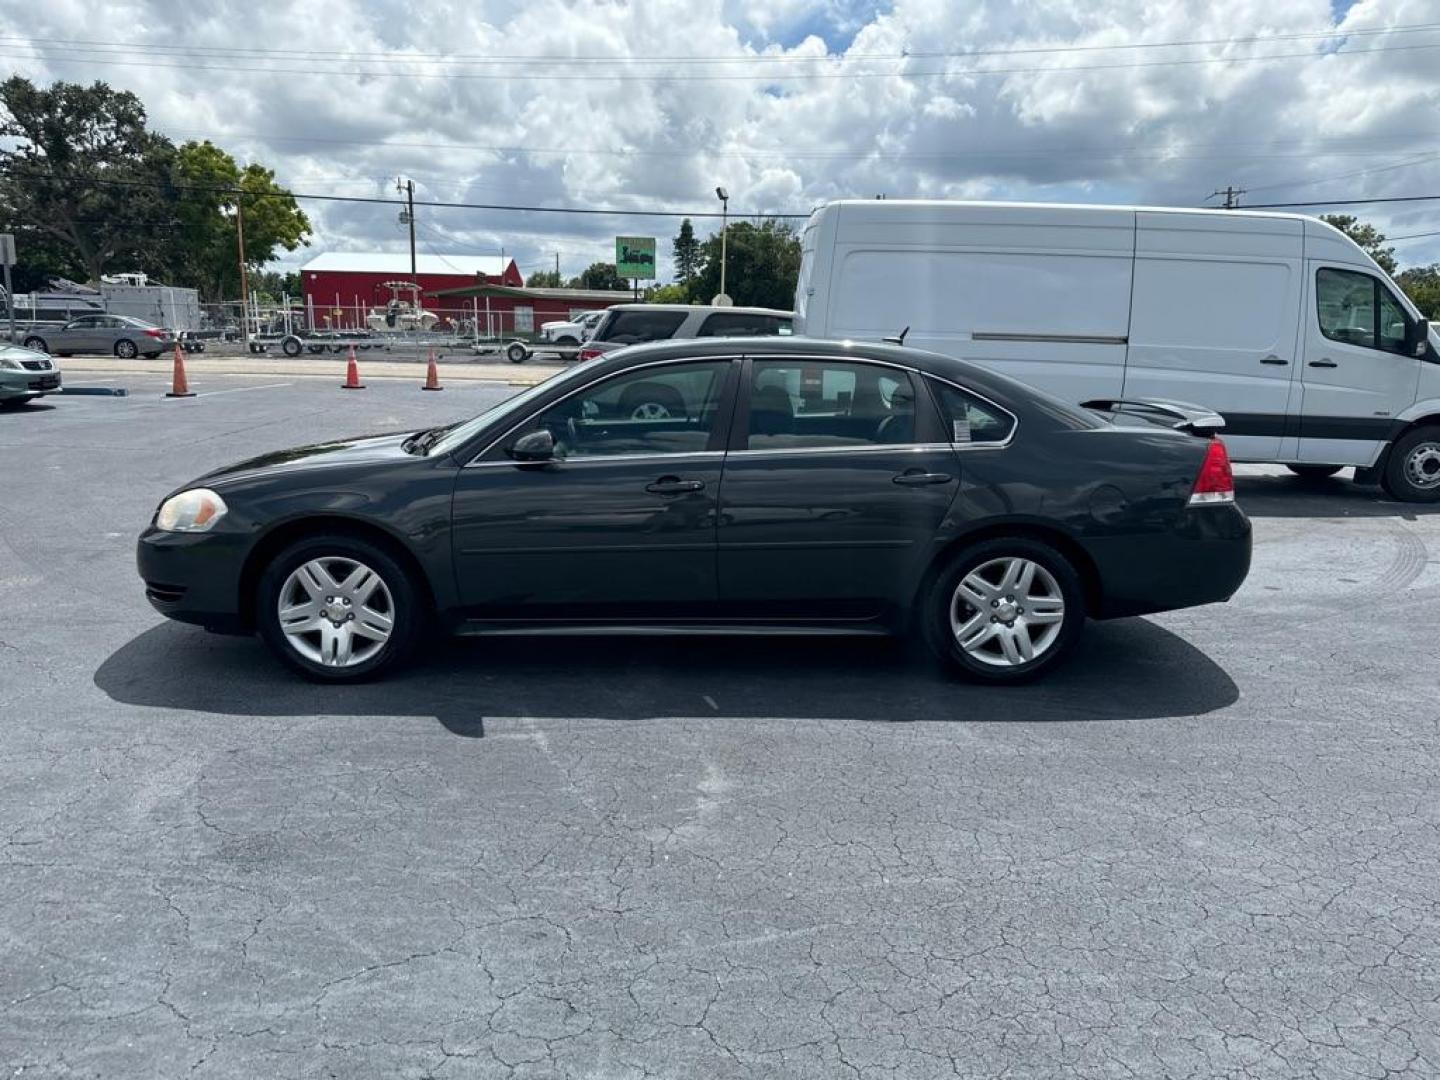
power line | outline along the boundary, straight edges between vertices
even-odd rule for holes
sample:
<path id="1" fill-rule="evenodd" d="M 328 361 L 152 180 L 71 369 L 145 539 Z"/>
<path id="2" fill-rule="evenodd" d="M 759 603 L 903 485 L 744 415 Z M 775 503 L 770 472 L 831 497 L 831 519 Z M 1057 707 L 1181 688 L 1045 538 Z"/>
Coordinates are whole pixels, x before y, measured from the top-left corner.
<path id="1" fill-rule="evenodd" d="M 1429 44 L 1378 46 L 1366 49 L 1338 49 L 1323 54 L 1312 51 L 1263 54 L 1258 56 L 1181 58 L 1124 63 L 1059 66 L 923 70 L 799 72 L 748 74 L 695 74 L 685 75 L 604 73 L 590 74 L 543 74 L 545 82 L 642 82 L 652 84 L 700 82 L 776 82 L 803 80 L 955 78 L 1019 74 L 1051 74 L 1216 64 L 1240 64 L 1323 57 L 1349 57 L 1380 53 L 1440 49 L 1440 43 Z M 133 67 L 140 62 L 147 69 L 242 72 L 251 75 L 278 74 L 448 80 L 513 81 L 517 77 L 511 72 L 445 72 L 432 70 L 316 69 L 313 64 L 304 68 L 265 67 L 207 64 L 168 64 L 149 59 L 100 59 L 90 55 L 55 56 L 44 51 L 48 46 L 26 46 L 38 51 L 12 58 L 29 59 L 51 64 L 71 64 Z M 98 50 L 72 49 L 77 54 L 93 53 Z M 118 54 L 99 52 L 101 56 Z"/>
<path id="2" fill-rule="evenodd" d="M 789 54 L 754 54 L 746 56 L 645 55 L 644 62 L 677 62 L 690 64 L 812 64 L 838 60 L 901 60 L 923 58 L 968 58 L 998 56 L 1058 54 L 1254 44 L 1282 41 L 1315 40 L 1421 33 L 1440 30 L 1440 23 L 1433 22 L 1368 28 L 1317 30 L 1252 36 L 1149 42 L 945 50 L 903 50 L 892 53 L 827 53 L 821 57 Z M 184 43 L 135 41 L 118 42 L 95 39 L 0 35 L 0 41 L 35 47 L 78 48 L 87 47 L 117 53 L 176 53 L 181 55 L 240 56 L 285 56 L 330 62 L 375 59 L 410 59 L 434 62 L 496 65 L 504 63 L 527 64 L 553 62 L 571 64 L 610 64 L 630 58 L 611 55 L 580 56 L 534 53 L 440 53 L 393 49 L 381 51 L 353 50 L 337 51 L 321 58 L 312 50 L 208 46 Z"/>
<path id="3" fill-rule="evenodd" d="M 1247 210 L 1264 209 L 1295 209 L 1313 207 L 1325 207 L 1359 205 L 1370 205 L 1392 203 L 1405 203 L 1429 201 L 1440 201 L 1440 194 L 1427 195 L 1330 200 L 1261 204 L 1251 204 L 1242 208 Z"/>
<path id="4" fill-rule="evenodd" d="M 1311 186 L 1343 179 L 1347 179 L 1434 162 L 1440 159 L 1440 152 L 1423 155 L 1409 160 L 1391 164 L 1367 168 L 1322 178 L 1271 184 L 1257 186 L 1247 189 L 1250 193 L 1293 187 Z"/>

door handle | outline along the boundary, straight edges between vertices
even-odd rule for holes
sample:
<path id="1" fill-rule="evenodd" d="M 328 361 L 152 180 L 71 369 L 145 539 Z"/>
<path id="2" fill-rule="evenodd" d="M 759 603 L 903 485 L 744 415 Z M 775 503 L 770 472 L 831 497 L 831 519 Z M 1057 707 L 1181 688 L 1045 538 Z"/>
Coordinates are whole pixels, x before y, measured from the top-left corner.
<path id="1" fill-rule="evenodd" d="M 656 494 L 676 494 L 696 492 L 703 490 L 705 486 L 704 480 L 688 480 L 675 476 L 663 476 L 655 481 L 646 485 L 645 491 Z"/>
<path id="2" fill-rule="evenodd" d="M 1336 368 L 1340 365 L 1334 361 L 1327 358 L 1318 360 L 1310 361 L 1308 366 L 1314 368 Z"/>
<path id="3" fill-rule="evenodd" d="M 906 486 L 923 486 L 949 483 L 952 479 L 951 474 L 926 472 L 918 469 L 914 469 L 895 476 L 892 479 L 895 484 Z"/>
<path id="4" fill-rule="evenodd" d="M 1263 358 L 1260 362 L 1263 364 L 1270 365 L 1283 366 L 1288 365 L 1289 361 L 1273 354 Z"/>

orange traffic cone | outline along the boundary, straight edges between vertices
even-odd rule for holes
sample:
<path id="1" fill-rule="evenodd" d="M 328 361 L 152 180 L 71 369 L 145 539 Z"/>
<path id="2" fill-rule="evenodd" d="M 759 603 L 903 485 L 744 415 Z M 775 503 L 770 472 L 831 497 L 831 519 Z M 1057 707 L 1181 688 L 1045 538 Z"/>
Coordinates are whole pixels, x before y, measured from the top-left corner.
<path id="1" fill-rule="evenodd" d="M 345 389 L 364 389 L 364 384 L 360 382 L 355 349 L 353 345 L 349 349 L 347 365 L 346 380 L 341 386 Z"/>
<path id="2" fill-rule="evenodd" d="M 165 396 L 171 398 L 180 398 L 197 396 L 188 389 L 188 383 L 185 370 L 181 346 L 177 343 L 174 348 L 174 352 L 172 376 L 172 388 Z"/>
<path id="3" fill-rule="evenodd" d="M 428 391 L 438 391 L 443 389 L 439 382 L 435 352 L 433 348 L 429 352 L 426 380 L 422 389 Z"/>

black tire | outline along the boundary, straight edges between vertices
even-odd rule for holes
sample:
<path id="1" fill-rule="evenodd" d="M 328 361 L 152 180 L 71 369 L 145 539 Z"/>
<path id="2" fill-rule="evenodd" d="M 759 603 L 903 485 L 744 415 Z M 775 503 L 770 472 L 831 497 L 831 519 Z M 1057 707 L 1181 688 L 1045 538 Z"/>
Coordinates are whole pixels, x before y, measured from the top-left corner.
<path id="1" fill-rule="evenodd" d="M 113 352 L 114 356 L 120 359 L 134 359 L 138 354 L 138 348 L 135 343 L 129 339 L 121 339 L 116 341 L 113 347 Z"/>
<path id="2" fill-rule="evenodd" d="M 256 592 L 256 623 L 261 637 L 283 663 L 309 680 L 326 683 L 351 683 L 372 679 L 401 665 L 410 656 L 428 626 L 429 614 L 422 589 L 408 571 L 385 549 L 366 540 L 343 535 L 315 535 L 292 544 L 272 560 L 261 575 Z M 379 575 L 390 595 L 393 624 L 388 640 L 371 657 L 347 667 L 327 667 L 299 653 L 281 627 L 278 610 L 280 592 L 293 571 L 314 559 L 346 559 L 364 564 Z"/>
<path id="3" fill-rule="evenodd" d="M 287 337 L 282 342 L 281 348 L 282 352 L 285 356 L 293 358 L 299 356 L 303 350 L 303 344 L 298 338 L 292 337 Z"/>
<path id="4" fill-rule="evenodd" d="M 513 364 L 519 364 L 525 362 L 529 357 L 529 351 L 523 343 L 515 342 L 508 346 L 505 353 L 507 360 Z"/>
<path id="5" fill-rule="evenodd" d="M 644 382 L 627 389 L 620 399 L 619 408 L 623 417 L 638 419 L 644 418 L 638 415 L 641 410 L 654 409 L 663 410 L 670 418 L 683 419 L 688 416 L 683 397 L 675 388 L 660 383 Z"/>
<path id="6" fill-rule="evenodd" d="M 1082 630 L 1086 615 L 1085 593 L 1079 573 L 1066 557 L 1045 542 L 1026 537 L 983 540 L 957 553 L 933 579 L 919 600 L 922 629 L 929 648 L 953 671 L 972 681 L 993 684 L 1014 684 L 1032 680 L 1060 663 L 1074 646 Z M 1024 559 L 1047 571 L 1063 604 L 1058 632 L 1032 660 L 1015 664 L 1001 665 L 984 661 L 962 648 L 951 626 L 951 608 L 961 581 L 974 571 L 981 570 L 1001 559 Z M 998 616 L 986 616 L 979 606 L 962 603 L 963 612 L 995 622 Z M 1036 587 L 1053 593 L 1048 584 Z M 1042 640 L 1046 632 L 1042 627 L 1038 632 Z"/>
<path id="7" fill-rule="evenodd" d="M 1336 465 L 1321 465 L 1287 464 L 1286 468 L 1297 476 L 1305 480 L 1319 480 L 1329 478 L 1340 472 L 1343 467 Z"/>
<path id="8" fill-rule="evenodd" d="M 34 350 L 48 353 L 49 349 L 45 339 L 37 335 L 31 335 L 22 340 L 23 347 Z"/>
<path id="9" fill-rule="evenodd" d="M 580 343 L 573 336 L 567 335 L 556 340 L 555 344 L 561 346 L 573 347 L 578 345 Z"/>
<path id="10" fill-rule="evenodd" d="M 314 344 L 307 346 L 308 351 L 313 354 L 322 354 L 325 350 L 325 346 L 322 344 Z"/>
<path id="11" fill-rule="evenodd" d="M 1393 444 L 1387 461 L 1383 481 L 1385 490 L 1394 498 L 1401 501 L 1421 503 L 1440 503 L 1440 425 L 1431 425 L 1412 429 Z"/>

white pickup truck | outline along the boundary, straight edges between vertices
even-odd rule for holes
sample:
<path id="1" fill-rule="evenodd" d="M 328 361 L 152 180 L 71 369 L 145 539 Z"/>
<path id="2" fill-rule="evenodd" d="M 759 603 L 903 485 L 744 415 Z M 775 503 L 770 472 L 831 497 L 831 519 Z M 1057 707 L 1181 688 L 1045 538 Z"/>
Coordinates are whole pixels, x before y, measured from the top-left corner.
<path id="1" fill-rule="evenodd" d="M 543 323 L 540 328 L 539 342 L 564 346 L 577 346 L 589 338 L 606 312 L 605 309 L 586 312 L 571 321 L 555 321 Z"/>

